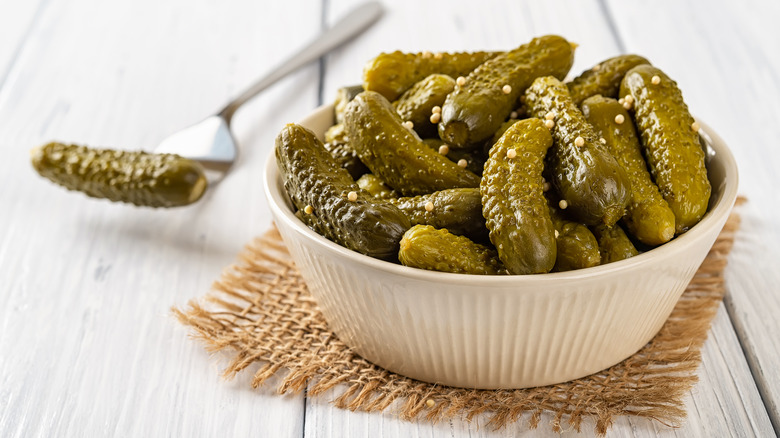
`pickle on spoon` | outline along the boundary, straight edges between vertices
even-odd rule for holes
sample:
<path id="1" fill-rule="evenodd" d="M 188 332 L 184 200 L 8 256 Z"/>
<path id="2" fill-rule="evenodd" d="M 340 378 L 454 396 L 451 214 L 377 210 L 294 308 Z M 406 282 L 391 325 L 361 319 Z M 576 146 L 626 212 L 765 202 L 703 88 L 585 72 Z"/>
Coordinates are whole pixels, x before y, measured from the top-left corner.
<path id="1" fill-rule="evenodd" d="M 33 150 L 31 154 L 33 167 L 42 176 L 71 190 L 80 191 L 91 197 L 108 199 L 112 201 L 131 203 L 138 206 L 159 207 L 173 207 L 187 205 L 199 200 L 207 188 L 207 182 L 203 168 L 199 163 L 171 154 L 156 154 L 144 152 L 89 148 L 85 146 L 69 145 L 53 142 Z"/>

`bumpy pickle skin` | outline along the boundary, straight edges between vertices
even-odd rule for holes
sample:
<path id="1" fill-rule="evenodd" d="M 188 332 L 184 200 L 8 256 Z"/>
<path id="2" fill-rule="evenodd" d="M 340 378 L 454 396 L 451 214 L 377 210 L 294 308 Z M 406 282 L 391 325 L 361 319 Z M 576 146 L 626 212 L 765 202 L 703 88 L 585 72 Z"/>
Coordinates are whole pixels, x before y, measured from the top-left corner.
<path id="1" fill-rule="evenodd" d="M 643 243 L 654 246 L 662 244 L 672 239 L 675 233 L 675 216 L 652 180 L 641 151 L 641 147 L 631 118 L 626 110 L 617 100 L 596 95 L 586 99 L 582 104 L 582 111 L 588 121 L 605 141 L 607 147 L 626 172 L 631 182 L 631 199 L 627 207 L 626 214 L 623 219 L 630 233 Z"/>
<path id="2" fill-rule="evenodd" d="M 558 209 L 550 206 L 550 216 L 557 232 L 556 242 L 557 256 L 552 271 L 559 272 L 581 269 L 599 265 L 601 258 L 598 242 L 593 234 L 585 225 L 566 219 Z"/>
<path id="3" fill-rule="evenodd" d="M 361 176 L 356 182 L 359 187 L 367 192 L 376 199 L 388 199 L 397 197 L 397 193 L 389 187 L 378 177 L 372 174 L 368 173 Z"/>
<path id="4" fill-rule="evenodd" d="M 590 229 L 598 242 L 601 264 L 605 264 L 629 258 L 640 254 L 619 224 L 617 224 L 612 227 L 607 227 L 603 225 L 596 225 Z"/>
<path id="5" fill-rule="evenodd" d="M 479 176 L 459 166 L 425 145 L 416 133 L 402 125 L 402 121 L 390 103 L 377 92 L 367 91 L 360 94 L 349 104 L 345 113 L 345 124 L 351 145 L 356 151 L 362 162 L 375 174 L 403 196 L 413 196 L 451 188 L 479 187 Z"/>
<path id="6" fill-rule="evenodd" d="M 441 74 L 433 74 L 424 79 L 405 92 L 393 104 L 402 120 L 411 121 L 416 132 L 423 137 L 435 136 L 437 132 L 436 125 L 431 122 L 432 109 L 443 104 L 447 96 L 455 87 L 455 80 L 449 76 Z"/>
<path id="7" fill-rule="evenodd" d="M 369 256 L 387 260 L 394 260 L 398 252 L 400 240 L 406 230 L 411 226 L 405 214 L 392 205 L 374 201 L 370 194 L 360 189 L 346 170 L 339 167 L 314 134 L 300 125 L 287 124 L 276 138 L 275 147 L 276 160 L 287 192 L 296 207 L 303 212 L 304 222 L 323 236 L 343 246 Z M 350 201 L 350 191 L 354 198 Z"/>
<path id="8" fill-rule="evenodd" d="M 406 232 L 401 241 L 398 257 L 402 264 L 406 266 L 435 271 L 482 275 L 494 275 L 506 273 L 494 249 L 473 242 L 466 237 L 455 235 L 444 229 L 438 229 L 428 225 L 415 225 Z"/>
<path id="9" fill-rule="evenodd" d="M 551 130 L 555 143 L 548 156 L 548 161 L 552 182 L 561 198 L 567 202 L 570 214 L 580 222 L 587 225 L 594 225 L 600 223 L 611 226 L 624 215 L 626 206 L 630 200 L 630 182 L 627 174 L 617 161 L 600 141 L 599 137 L 572 100 L 568 92 L 568 88 L 556 78 L 548 76 L 537 78 L 526 92 L 526 102 L 532 115 L 553 123 Z"/>
<path id="10" fill-rule="evenodd" d="M 707 176 L 704 152 L 700 143 L 694 119 L 689 112 L 677 84 L 659 69 L 648 65 L 643 65 L 631 69 L 623 79 L 620 92 L 622 98 L 632 97 L 634 117 L 651 173 L 662 195 L 675 215 L 677 233 L 683 233 L 698 222 L 706 213 L 711 192 L 711 186 Z"/>
<path id="11" fill-rule="evenodd" d="M 172 207 L 188 205 L 200 199 L 208 186 L 202 165 L 194 161 L 170 154 L 156 154 L 91 148 L 84 146 L 49 143 L 32 151 L 31 155 L 33 168 L 42 176 L 70 190 L 80 191 L 91 197 L 108 199 L 112 201 L 130 203 L 138 206 L 157 207 Z"/>
<path id="12" fill-rule="evenodd" d="M 556 258 L 555 232 L 544 195 L 542 174 L 545 154 L 552 144 L 552 137 L 542 121 L 537 119 L 527 119 L 513 124 L 491 149 L 484 171 L 480 187 L 482 198 L 483 211 L 491 241 L 497 249 L 500 258 L 510 274 L 531 274 L 548 272 L 553 268 Z"/>
<path id="13" fill-rule="evenodd" d="M 438 128 L 440 138 L 449 144 L 461 148 L 468 147 L 491 137 L 511 113 L 519 98 L 536 77 L 551 75 L 562 79 L 568 72 L 573 62 L 574 46 L 560 36 L 549 35 L 534 39 L 530 42 L 511 51 L 501 54 L 479 66 L 465 78 L 465 83 L 449 94 L 442 108 L 441 119 Z"/>
<path id="14" fill-rule="evenodd" d="M 617 97 L 619 94 L 620 84 L 625 74 L 632 68 L 638 65 L 649 64 L 648 60 L 638 55 L 630 54 L 613 57 L 606 60 L 587 70 L 571 81 L 566 84 L 568 88 L 573 101 L 576 105 L 580 105 L 586 98 L 597 95 L 601 95 L 605 97 Z"/>
<path id="15" fill-rule="evenodd" d="M 387 199 L 388 202 L 396 206 L 408 216 L 412 225 L 430 225 L 436 228 L 445 228 L 455 234 L 467 236 L 475 240 L 483 240 L 487 235 L 487 230 L 482 212 L 482 200 L 479 188 L 459 188 L 457 189 L 447 189 L 420 196 L 395 198 Z"/>
<path id="16" fill-rule="evenodd" d="M 325 134 L 325 141 L 324 146 L 335 160 L 339 166 L 345 169 L 349 172 L 353 179 L 357 179 L 362 175 L 368 172 L 368 168 L 361 162 L 355 151 L 350 145 L 343 123 L 339 123 L 330 127 Z"/>
<path id="17" fill-rule="evenodd" d="M 484 52 L 440 53 L 434 54 L 429 52 L 415 53 L 405 53 L 396 51 L 391 53 L 382 53 L 367 63 L 363 72 L 363 86 L 365 90 L 378 92 L 390 101 L 394 101 L 404 92 L 415 84 L 431 74 L 444 74 L 454 78 L 467 75 L 476 67 L 491 58 L 497 56 L 500 52 Z"/>
<path id="18" fill-rule="evenodd" d="M 364 90 L 362 85 L 355 85 L 353 86 L 342 87 L 337 90 L 336 97 L 334 101 L 334 117 L 337 125 L 343 123 L 343 114 L 348 103 L 358 94 Z"/>

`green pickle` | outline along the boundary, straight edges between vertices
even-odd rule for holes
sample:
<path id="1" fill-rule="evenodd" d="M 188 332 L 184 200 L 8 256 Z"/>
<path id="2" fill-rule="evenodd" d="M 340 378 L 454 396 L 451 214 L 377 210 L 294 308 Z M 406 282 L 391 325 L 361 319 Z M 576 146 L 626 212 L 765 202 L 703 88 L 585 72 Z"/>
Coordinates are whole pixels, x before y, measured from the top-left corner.
<path id="1" fill-rule="evenodd" d="M 497 249 L 500 258 L 510 274 L 524 274 L 545 273 L 552 269 L 556 260 L 556 249 L 555 232 L 544 195 L 542 174 L 545 154 L 552 144 L 552 137 L 542 121 L 537 119 L 527 119 L 513 124 L 491 149 L 484 171 L 480 187 L 482 197 L 483 211 L 491 241 Z"/>
<path id="2" fill-rule="evenodd" d="M 508 117 L 517 103 L 518 99 L 537 77 L 550 75 L 563 79 L 573 64 L 574 46 L 561 36 L 549 35 L 538 38 L 511 51 L 503 53 L 487 61 L 472 71 L 465 79 L 465 83 L 449 94 L 442 108 L 441 121 L 438 128 L 440 138 L 452 146 L 461 148 L 468 147 L 491 137 Z"/>
<path id="3" fill-rule="evenodd" d="M 587 225 L 594 225 L 600 223 L 610 226 L 622 217 L 630 199 L 630 181 L 626 173 L 617 161 L 600 141 L 599 137 L 572 100 L 567 87 L 556 78 L 547 76 L 536 79 L 526 93 L 526 103 L 533 116 L 544 119 L 550 117 L 546 122 L 553 122 L 552 132 L 555 143 L 549 154 L 548 160 L 552 182 L 561 198 L 568 204 L 569 212 L 580 222 Z"/>
<path id="4" fill-rule="evenodd" d="M 493 275 L 505 273 L 495 251 L 489 247 L 473 242 L 466 237 L 455 235 L 444 229 L 438 229 L 428 225 L 415 225 L 406 232 L 401 241 L 398 257 L 403 265 L 422 269 L 446 272 L 483 275 Z"/>
<path id="5" fill-rule="evenodd" d="M 601 95 L 605 97 L 617 97 L 619 93 L 621 81 L 627 71 L 638 65 L 649 64 L 648 60 L 638 55 L 629 54 L 614 57 L 606 60 L 587 70 L 567 84 L 572 99 L 576 105 L 580 105 L 586 98 L 597 95 Z"/>
<path id="6" fill-rule="evenodd" d="M 621 85 L 620 96 L 625 99 L 630 95 L 633 100 L 634 117 L 651 173 L 662 195 L 675 215 L 677 233 L 683 233 L 698 222 L 706 213 L 711 192 L 711 186 L 707 176 L 704 153 L 697 132 L 698 126 L 688 110 L 677 84 L 659 69 L 648 65 L 641 65 L 630 70 L 625 76 Z"/>
<path id="7" fill-rule="evenodd" d="M 359 187 L 378 199 L 384 199 L 395 198 L 397 197 L 397 193 L 389 187 L 379 178 L 372 174 L 368 173 L 361 176 L 356 182 Z"/>
<path id="8" fill-rule="evenodd" d="M 601 261 L 598 242 L 593 234 L 585 225 L 566 219 L 557 208 L 550 206 L 550 214 L 556 233 L 556 239 L 557 255 L 553 271 L 560 272 L 586 268 L 599 265 Z"/>
<path id="9" fill-rule="evenodd" d="M 603 225 L 596 225 L 590 229 L 598 242 L 601 264 L 605 264 L 629 258 L 638 255 L 638 251 L 621 227 L 617 224 L 612 227 L 607 227 Z"/>
<path id="10" fill-rule="evenodd" d="M 450 92 L 455 88 L 455 80 L 449 76 L 441 74 L 433 74 L 420 81 L 407 91 L 397 100 L 393 104 L 402 120 L 411 121 L 416 132 L 423 137 L 435 136 L 437 132 L 436 127 L 431 121 L 432 111 L 435 106 L 441 106 Z"/>
<path id="11" fill-rule="evenodd" d="M 359 94 L 348 106 L 345 115 L 345 124 L 350 143 L 355 149 L 362 162 L 376 175 L 404 196 L 413 196 L 451 188 L 478 187 L 480 178 L 473 173 L 459 166 L 424 144 L 416 133 L 402 125 L 402 121 L 390 103 L 377 92 L 367 91 Z"/>
<path id="12" fill-rule="evenodd" d="M 399 96 L 418 82 L 432 74 L 443 74 L 452 77 L 465 76 L 483 62 L 498 55 L 499 52 L 445 53 L 434 54 L 429 52 L 415 53 L 405 53 L 397 51 L 390 53 L 382 53 L 367 63 L 363 70 L 364 90 L 378 92 L 391 101 L 396 100 Z"/>
<path id="13" fill-rule="evenodd" d="M 582 110 L 586 118 L 606 142 L 607 147 L 627 173 L 631 183 L 631 199 L 628 205 L 626 214 L 623 219 L 630 233 L 643 243 L 655 246 L 671 240 L 675 233 L 675 216 L 667 203 L 661 195 L 658 188 L 652 180 L 641 151 L 641 147 L 632 121 L 626 109 L 614 99 L 597 96 L 586 99 L 582 104 Z"/>
<path id="14" fill-rule="evenodd" d="M 437 138 L 423 139 L 423 143 L 446 157 L 446 158 L 460 166 L 464 163 L 460 161 L 465 159 L 465 169 L 470 171 L 479 176 L 482 176 L 486 155 L 477 150 L 454 149 L 450 149 L 446 143 Z M 441 153 L 441 147 L 446 145 L 447 147 L 444 154 Z"/>
<path id="15" fill-rule="evenodd" d="M 49 143 L 32 151 L 32 164 L 36 171 L 42 176 L 71 190 L 80 191 L 91 197 L 108 199 L 112 201 L 131 203 L 138 206 L 159 207 L 173 207 L 187 205 L 199 200 L 207 188 L 207 182 L 203 168 L 199 163 L 176 155 L 89 148 L 84 146 Z"/>
<path id="16" fill-rule="evenodd" d="M 313 133 L 300 125 L 288 124 L 276 138 L 275 147 L 276 160 L 287 192 L 297 209 L 303 213 L 304 222 L 323 236 L 345 247 L 376 258 L 394 260 L 398 254 L 399 244 L 404 232 L 411 226 L 406 215 L 397 208 L 389 204 L 375 201 L 370 194 L 360 189 L 346 170 L 340 167 Z M 351 201 L 349 195 L 357 195 Z"/>
<path id="17" fill-rule="evenodd" d="M 324 147 L 336 161 L 339 167 L 346 169 L 354 180 L 369 171 L 368 169 L 360 160 L 355 150 L 350 146 L 343 123 L 331 126 L 326 132 Z"/>
<path id="18" fill-rule="evenodd" d="M 355 96 L 364 90 L 362 85 L 355 85 L 353 86 L 342 87 L 337 90 L 336 97 L 334 101 L 334 117 L 337 125 L 343 123 L 343 115 L 347 105 Z"/>
<path id="19" fill-rule="evenodd" d="M 487 234 L 487 230 L 482 212 L 482 204 L 480 191 L 476 188 L 460 188 L 456 189 L 448 189 L 414 197 L 405 197 L 386 200 L 407 214 L 412 225 L 424 224 L 433 226 L 437 228 L 445 228 L 455 234 L 468 236 L 476 240 L 483 240 Z"/>

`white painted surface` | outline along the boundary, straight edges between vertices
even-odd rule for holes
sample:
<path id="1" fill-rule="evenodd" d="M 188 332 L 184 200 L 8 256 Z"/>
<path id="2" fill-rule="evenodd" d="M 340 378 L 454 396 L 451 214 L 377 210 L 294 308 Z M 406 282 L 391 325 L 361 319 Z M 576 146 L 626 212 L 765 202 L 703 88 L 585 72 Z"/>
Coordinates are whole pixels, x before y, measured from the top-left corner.
<path id="1" fill-rule="evenodd" d="M 227 384 L 219 379 L 220 359 L 211 357 L 169 316 L 168 307 L 201 296 L 247 240 L 269 226 L 270 216 L 262 195 L 260 168 L 281 125 L 299 119 L 317 105 L 319 68 L 315 65 L 290 77 L 240 111 L 233 125 L 243 149 L 236 171 L 194 207 L 158 212 L 93 200 L 57 188 L 35 176 L 26 159 L 29 148 L 51 139 L 114 147 L 151 148 L 166 135 L 201 119 L 319 30 L 323 11 L 321 1 L 229 2 L 45 0 L 25 2 L 0 0 L 0 232 L 0 435 L 5 436 L 352 436 L 516 436 L 520 425 L 498 432 L 458 422 L 435 425 L 402 422 L 389 415 L 355 413 L 334 409 L 323 399 L 273 395 L 273 385 L 258 391 L 249 389 L 247 374 Z M 780 384 L 775 371 L 780 365 L 778 271 L 778 204 L 776 164 L 780 155 L 774 146 L 780 120 L 778 6 L 772 2 L 730 3 L 695 8 L 692 2 L 659 2 L 652 10 L 635 2 L 568 1 L 564 2 L 441 2 L 427 4 L 406 0 L 388 3 L 385 19 L 355 42 L 329 56 L 325 64 L 323 96 L 330 101 L 338 86 L 359 82 L 362 64 L 381 50 L 463 50 L 508 48 L 544 32 L 558 32 L 581 44 L 573 71 L 577 72 L 625 48 L 645 55 L 679 81 L 693 110 L 730 142 L 742 170 L 742 191 L 753 200 L 742 208 L 744 223 L 728 269 L 729 313 L 720 311 L 704 351 L 701 380 L 688 397 L 689 419 L 681 429 L 670 430 L 651 422 L 619 419 L 610 436 L 771 436 L 771 424 L 734 331 L 735 326 L 759 384 L 776 418 Z M 354 1 L 325 0 L 327 20 L 342 14 Z M 613 17 L 619 40 L 610 31 L 608 17 Z"/>

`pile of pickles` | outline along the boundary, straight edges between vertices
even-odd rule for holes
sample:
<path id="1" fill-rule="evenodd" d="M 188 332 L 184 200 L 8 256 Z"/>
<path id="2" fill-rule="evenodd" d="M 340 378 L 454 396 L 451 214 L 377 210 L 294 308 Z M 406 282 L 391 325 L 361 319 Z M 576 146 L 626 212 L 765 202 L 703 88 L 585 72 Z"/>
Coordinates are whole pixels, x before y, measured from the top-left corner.
<path id="1" fill-rule="evenodd" d="M 289 123 L 275 139 L 276 161 L 299 219 L 316 232 L 337 243 L 368 256 L 423 269 L 470 274 L 533 274 L 580 269 L 621 260 L 666 243 L 695 225 L 706 213 L 711 190 L 697 124 L 690 113 L 675 82 L 640 55 L 624 55 L 605 60 L 569 82 L 562 82 L 572 66 L 576 45 L 559 36 L 548 34 L 507 52 L 443 53 L 383 53 L 366 64 L 362 86 L 340 88 L 335 103 L 335 124 L 325 133 L 325 144 L 303 126 Z"/>

